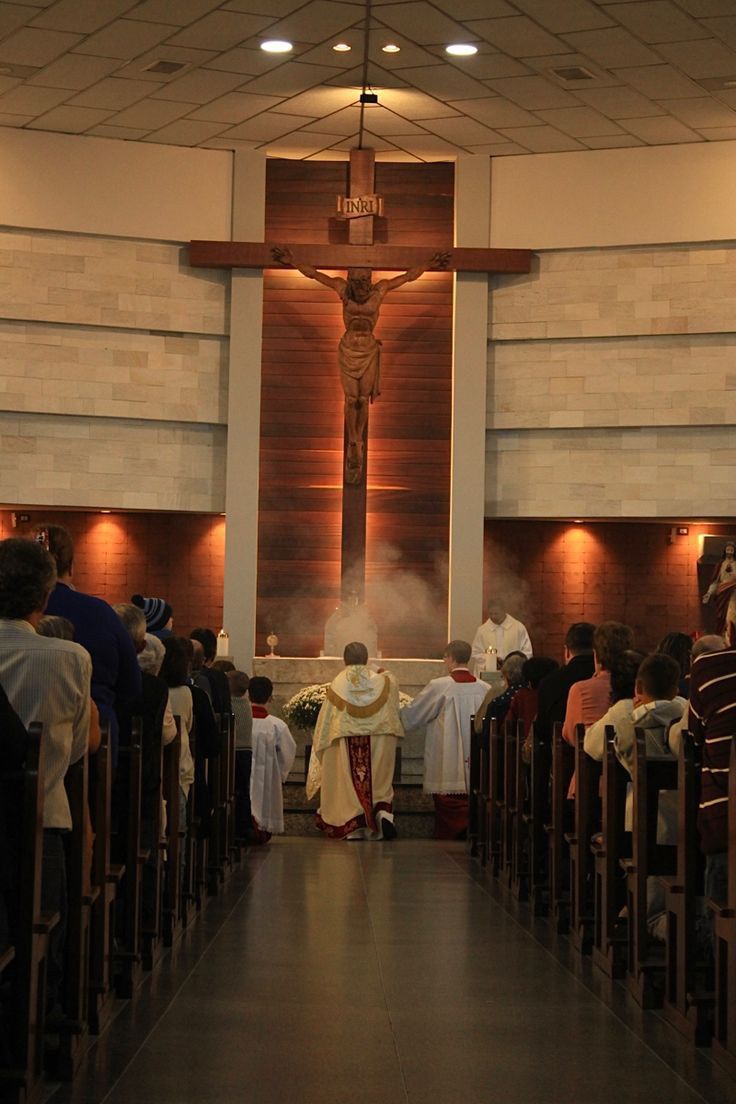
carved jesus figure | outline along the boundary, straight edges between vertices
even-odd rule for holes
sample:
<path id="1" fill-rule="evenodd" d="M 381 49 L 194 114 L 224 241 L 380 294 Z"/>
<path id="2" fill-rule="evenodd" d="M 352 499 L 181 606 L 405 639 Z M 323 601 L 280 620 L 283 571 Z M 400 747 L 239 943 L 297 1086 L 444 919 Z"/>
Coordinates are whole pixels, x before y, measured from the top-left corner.
<path id="1" fill-rule="evenodd" d="M 345 330 L 338 345 L 338 360 L 342 385 L 345 396 L 345 419 L 348 442 L 345 464 L 345 478 L 347 483 L 358 484 L 362 478 L 364 453 L 363 440 L 368 418 L 369 405 L 380 393 L 380 342 L 373 333 L 383 300 L 387 293 L 417 279 L 429 269 L 445 269 L 449 260 L 449 252 L 437 252 L 425 266 L 418 266 L 391 279 L 382 279 L 373 284 L 370 269 L 349 269 L 347 278 L 330 276 L 314 267 L 297 263 L 288 249 L 273 247 L 272 256 L 278 263 L 295 267 L 305 276 L 319 282 L 334 291 L 342 302 Z"/>

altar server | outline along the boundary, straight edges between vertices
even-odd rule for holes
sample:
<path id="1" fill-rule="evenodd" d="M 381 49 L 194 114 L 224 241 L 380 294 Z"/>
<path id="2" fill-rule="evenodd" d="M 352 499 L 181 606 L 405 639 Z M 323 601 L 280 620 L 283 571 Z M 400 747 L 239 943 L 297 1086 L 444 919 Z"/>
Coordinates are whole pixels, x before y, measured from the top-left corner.
<path id="1" fill-rule="evenodd" d="M 485 669 L 488 649 L 494 648 L 497 664 L 499 670 L 505 658 L 513 651 L 520 651 L 528 658 L 532 657 L 533 651 L 528 631 L 522 622 L 512 617 L 507 611 L 503 602 L 493 598 L 488 603 L 488 619 L 479 626 L 472 643 L 472 655 L 473 671 L 478 675 Z"/>
<path id="2" fill-rule="evenodd" d="M 307 787 L 307 796 L 312 797 L 321 789 L 320 806 L 317 815 L 317 826 L 331 838 L 342 839 L 390 840 L 396 837 L 393 812 L 393 779 L 397 741 L 403 734 L 399 714 L 399 694 L 397 682 L 390 673 L 376 671 L 368 667 L 368 650 L 362 642 L 351 642 L 344 650 L 345 668 L 330 685 L 316 724 Z"/>
<path id="3" fill-rule="evenodd" d="M 426 725 L 424 772 L 424 791 L 433 795 L 435 806 L 435 837 L 441 839 L 463 838 L 467 832 L 471 718 L 480 707 L 486 695 L 487 685 L 470 673 L 471 645 L 465 641 L 455 640 L 446 645 L 444 661 L 448 674 L 430 681 L 414 700 L 401 710 L 401 721 L 407 731 Z"/>
<path id="4" fill-rule="evenodd" d="M 249 837 L 255 842 L 267 843 L 272 834 L 283 833 L 284 829 L 282 788 L 293 765 L 296 752 L 296 744 L 286 723 L 282 720 L 269 714 L 267 707 L 272 698 L 273 685 L 270 679 L 256 676 L 249 680 L 248 690 L 252 712 L 252 764 L 250 778 L 250 792 L 252 823 L 252 832 Z"/>

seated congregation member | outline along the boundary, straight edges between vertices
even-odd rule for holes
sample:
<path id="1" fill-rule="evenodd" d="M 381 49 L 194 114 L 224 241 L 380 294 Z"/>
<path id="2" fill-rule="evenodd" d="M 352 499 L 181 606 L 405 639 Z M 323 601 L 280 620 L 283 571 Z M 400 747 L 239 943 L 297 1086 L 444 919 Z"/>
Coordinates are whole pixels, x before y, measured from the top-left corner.
<path id="1" fill-rule="evenodd" d="M 236 756 L 235 761 L 235 834 L 237 839 L 245 839 L 251 825 L 250 778 L 252 755 L 253 714 L 250 700 L 247 695 L 250 680 L 245 672 L 233 670 L 227 673 L 231 697 L 231 702 L 235 725 Z"/>
<path id="2" fill-rule="evenodd" d="M 593 634 L 594 674 L 590 679 L 574 683 L 569 691 L 562 733 L 563 737 L 572 747 L 575 743 L 576 726 L 581 723 L 587 728 L 600 718 L 609 709 L 611 693 L 611 668 L 622 652 L 634 649 L 633 631 L 627 626 L 615 621 L 606 621 L 597 626 Z"/>
<path id="3" fill-rule="evenodd" d="M 472 668 L 475 674 L 479 674 L 485 667 L 488 648 L 494 648 L 499 669 L 505 658 L 515 651 L 520 651 L 527 657 L 531 657 L 533 653 L 532 645 L 526 628 L 521 621 L 514 618 L 507 612 L 505 602 L 495 596 L 488 601 L 488 618 L 477 630 L 472 643 Z"/>
<path id="4" fill-rule="evenodd" d="M 140 694 L 140 673 L 131 640 L 111 606 L 103 600 L 76 590 L 72 583 L 74 560 L 74 545 L 70 534 L 64 527 L 56 525 L 43 525 L 36 528 L 36 538 L 47 547 L 57 566 L 57 583 L 48 601 L 46 613 L 67 618 L 74 625 L 74 640 L 86 649 L 92 660 L 92 697 L 97 707 L 101 721 L 109 725 L 113 767 L 117 762 L 118 729 L 115 706 L 133 699 Z"/>
<path id="5" fill-rule="evenodd" d="M 191 752 L 189 738 L 194 726 L 194 711 L 192 690 L 189 684 L 190 674 L 191 654 L 188 641 L 184 638 L 170 635 L 163 640 L 165 653 L 159 674 L 168 688 L 168 699 L 172 714 L 180 718 L 180 829 L 186 828 L 186 807 L 189 791 L 195 779 L 194 762 Z"/>
<path id="6" fill-rule="evenodd" d="M 727 646 L 724 637 L 716 634 L 704 634 L 693 643 L 691 655 L 691 663 L 701 655 L 710 654 L 723 651 Z M 688 731 L 689 710 L 685 710 L 680 720 L 673 723 L 668 732 L 668 744 L 671 752 L 677 758 L 679 754 L 682 731 Z M 688 681 L 688 693 L 689 691 L 689 679 Z"/>
<path id="7" fill-rule="evenodd" d="M 71 812 L 63 783 L 68 768 L 87 753 L 90 719 L 92 663 L 88 652 L 76 642 L 38 636 L 35 628 L 56 582 L 56 565 L 47 551 L 34 540 L 12 538 L 0 542 L 0 681 L 12 706 L 26 728 L 34 721 L 42 722 L 45 750 L 41 908 L 44 913 L 60 912 L 61 920 L 50 935 L 47 965 L 47 1007 L 53 1009 L 59 1002 L 67 921 L 66 869 L 63 838 L 72 828 Z"/>
<path id="8" fill-rule="evenodd" d="M 190 674 L 189 685 L 192 697 L 193 713 L 193 723 L 195 736 L 194 768 L 195 772 L 194 791 L 194 812 L 200 823 L 200 833 L 205 836 L 209 829 L 216 802 L 216 796 L 212 791 L 207 778 L 206 760 L 219 756 L 221 747 L 221 737 L 220 728 L 209 696 L 201 686 L 196 684 L 192 677 L 192 670 L 194 659 L 194 649 L 197 642 L 189 638 L 179 638 L 183 640 L 188 657 Z"/>
<path id="9" fill-rule="evenodd" d="M 167 637 L 173 635 L 173 613 L 171 605 L 163 598 L 145 597 L 139 594 L 134 594 L 131 598 L 131 603 L 142 610 L 146 619 L 147 632 L 163 640 Z"/>
<path id="10" fill-rule="evenodd" d="M 22 822 L 22 786 L 18 781 L 0 779 L 0 949 L 12 941 L 15 933 L 19 850 L 21 845 L 20 830 Z M 18 772 L 22 769 L 25 758 L 28 738 L 26 728 L 9 701 L 4 689 L 0 685 L 0 774 Z"/>
<path id="11" fill-rule="evenodd" d="M 671 656 L 678 663 L 680 670 L 679 694 L 686 699 L 689 695 L 689 679 L 693 647 L 693 640 L 691 636 L 681 632 L 670 632 L 665 635 L 655 650 L 656 654 L 663 654 Z"/>
<path id="12" fill-rule="evenodd" d="M 311 798 L 321 791 L 316 825 L 329 836 L 338 839 L 393 839 L 396 835 L 393 812 L 393 779 L 397 740 L 404 735 L 399 715 L 399 694 L 397 682 L 389 672 L 376 672 L 368 666 L 368 650 L 362 642 L 352 642 L 343 649 L 345 668 L 331 683 L 316 723 L 307 784 L 307 796 Z"/>
<path id="13" fill-rule="evenodd" d="M 584 743 L 584 751 L 592 758 L 601 763 L 605 754 L 606 739 L 605 730 L 608 725 L 616 728 L 619 723 L 623 724 L 630 716 L 635 706 L 636 683 L 638 670 L 645 658 L 645 654 L 634 649 L 625 651 L 611 661 L 611 668 L 608 674 L 610 686 L 609 707 L 601 717 L 586 729 Z"/>
<path id="14" fill-rule="evenodd" d="M 224 714 L 231 712 L 230 691 L 226 674 L 214 666 L 217 656 L 217 639 L 213 631 L 207 628 L 195 628 L 190 634 L 191 640 L 201 643 L 204 653 L 204 657 L 201 672 L 210 685 L 210 696 L 215 713 Z"/>
<path id="15" fill-rule="evenodd" d="M 75 629 L 73 623 L 65 617 L 45 614 L 39 621 L 36 631 L 43 636 L 69 640 L 74 640 Z"/>
<path id="16" fill-rule="evenodd" d="M 486 696 L 486 685 L 470 673 L 471 645 L 465 641 L 453 640 L 446 646 L 443 658 L 448 674 L 431 681 L 401 712 L 401 722 L 407 731 L 426 725 L 423 792 L 433 794 L 435 809 L 435 839 L 459 839 L 467 833 L 468 819 L 470 736 L 471 717 L 477 712 Z"/>
<path id="17" fill-rule="evenodd" d="M 576 683 L 590 679 L 594 674 L 593 638 L 595 626 L 588 622 L 579 622 L 571 625 L 567 631 L 564 644 L 564 666 L 546 675 L 541 681 L 538 688 L 538 707 L 535 731 L 538 738 L 546 745 L 551 745 L 553 724 L 564 722 L 570 688 Z"/>
<path id="18" fill-rule="evenodd" d="M 256 843 L 267 843 L 273 834 L 284 833 L 282 788 L 293 765 L 296 753 L 296 744 L 286 723 L 282 720 L 269 714 L 268 707 L 273 695 L 273 684 L 269 678 L 257 676 L 250 680 L 248 688 L 252 712 L 252 763 L 249 783 L 252 825 L 250 838 Z"/>
<path id="19" fill-rule="evenodd" d="M 491 721 L 495 719 L 500 729 L 504 722 L 511 704 L 524 685 L 523 670 L 526 658 L 523 652 L 515 651 L 506 657 L 501 667 L 504 688 L 499 695 L 494 688 L 487 691 L 479 709 L 476 714 L 474 723 L 475 731 L 490 730 Z"/>

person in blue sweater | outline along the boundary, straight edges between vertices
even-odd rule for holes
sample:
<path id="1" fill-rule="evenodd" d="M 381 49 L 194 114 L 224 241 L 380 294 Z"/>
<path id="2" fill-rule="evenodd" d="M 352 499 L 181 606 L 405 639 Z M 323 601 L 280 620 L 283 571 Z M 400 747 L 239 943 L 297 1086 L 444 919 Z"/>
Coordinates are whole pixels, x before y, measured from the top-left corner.
<path id="1" fill-rule="evenodd" d="M 74 549 L 72 537 L 64 527 L 50 524 L 38 526 L 35 531 L 36 538 L 51 554 L 57 564 L 57 583 L 49 598 L 45 613 L 67 618 L 74 626 L 74 640 L 88 651 L 92 659 L 91 697 L 97 706 L 101 721 L 109 723 L 113 767 L 117 764 L 118 750 L 118 726 L 115 707 L 135 700 L 141 693 L 141 676 L 136 654 L 130 635 L 111 606 L 103 600 L 76 590 L 72 584 Z"/>

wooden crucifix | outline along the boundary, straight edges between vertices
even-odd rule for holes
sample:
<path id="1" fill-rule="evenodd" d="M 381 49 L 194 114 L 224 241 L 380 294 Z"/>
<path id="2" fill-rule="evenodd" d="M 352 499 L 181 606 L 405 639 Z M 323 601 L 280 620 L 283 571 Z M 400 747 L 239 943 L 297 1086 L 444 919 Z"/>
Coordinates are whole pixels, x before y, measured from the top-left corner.
<path id="1" fill-rule="evenodd" d="M 365 570 L 367 486 L 368 406 L 379 394 L 380 342 L 373 333 L 385 294 L 407 282 L 419 278 L 428 268 L 491 273 L 529 273 L 532 255 L 530 250 L 460 248 L 430 256 L 431 249 L 373 244 L 373 224 L 379 198 L 374 195 L 375 177 L 374 150 L 360 148 L 350 151 L 349 195 L 343 206 L 349 218 L 349 245 L 302 245 L 295 247 L 296 259 L 287 244 L 191 241 L 189 251 L 190 265 L 203 267 L 256 268 L 276 268 L 291 264 L 306 276 L 332 288 L 342 301 L 345 332 L 340 340 L 337 357 L 345 400 L 341 567 L 341 583 L 343 600 L 351 590 L 363 598 Z M 405 270 L 393 279 L 371 283 L 372 270 Z M 347 278 L 327 275 L 320 268 L 347 270 Z"/>

